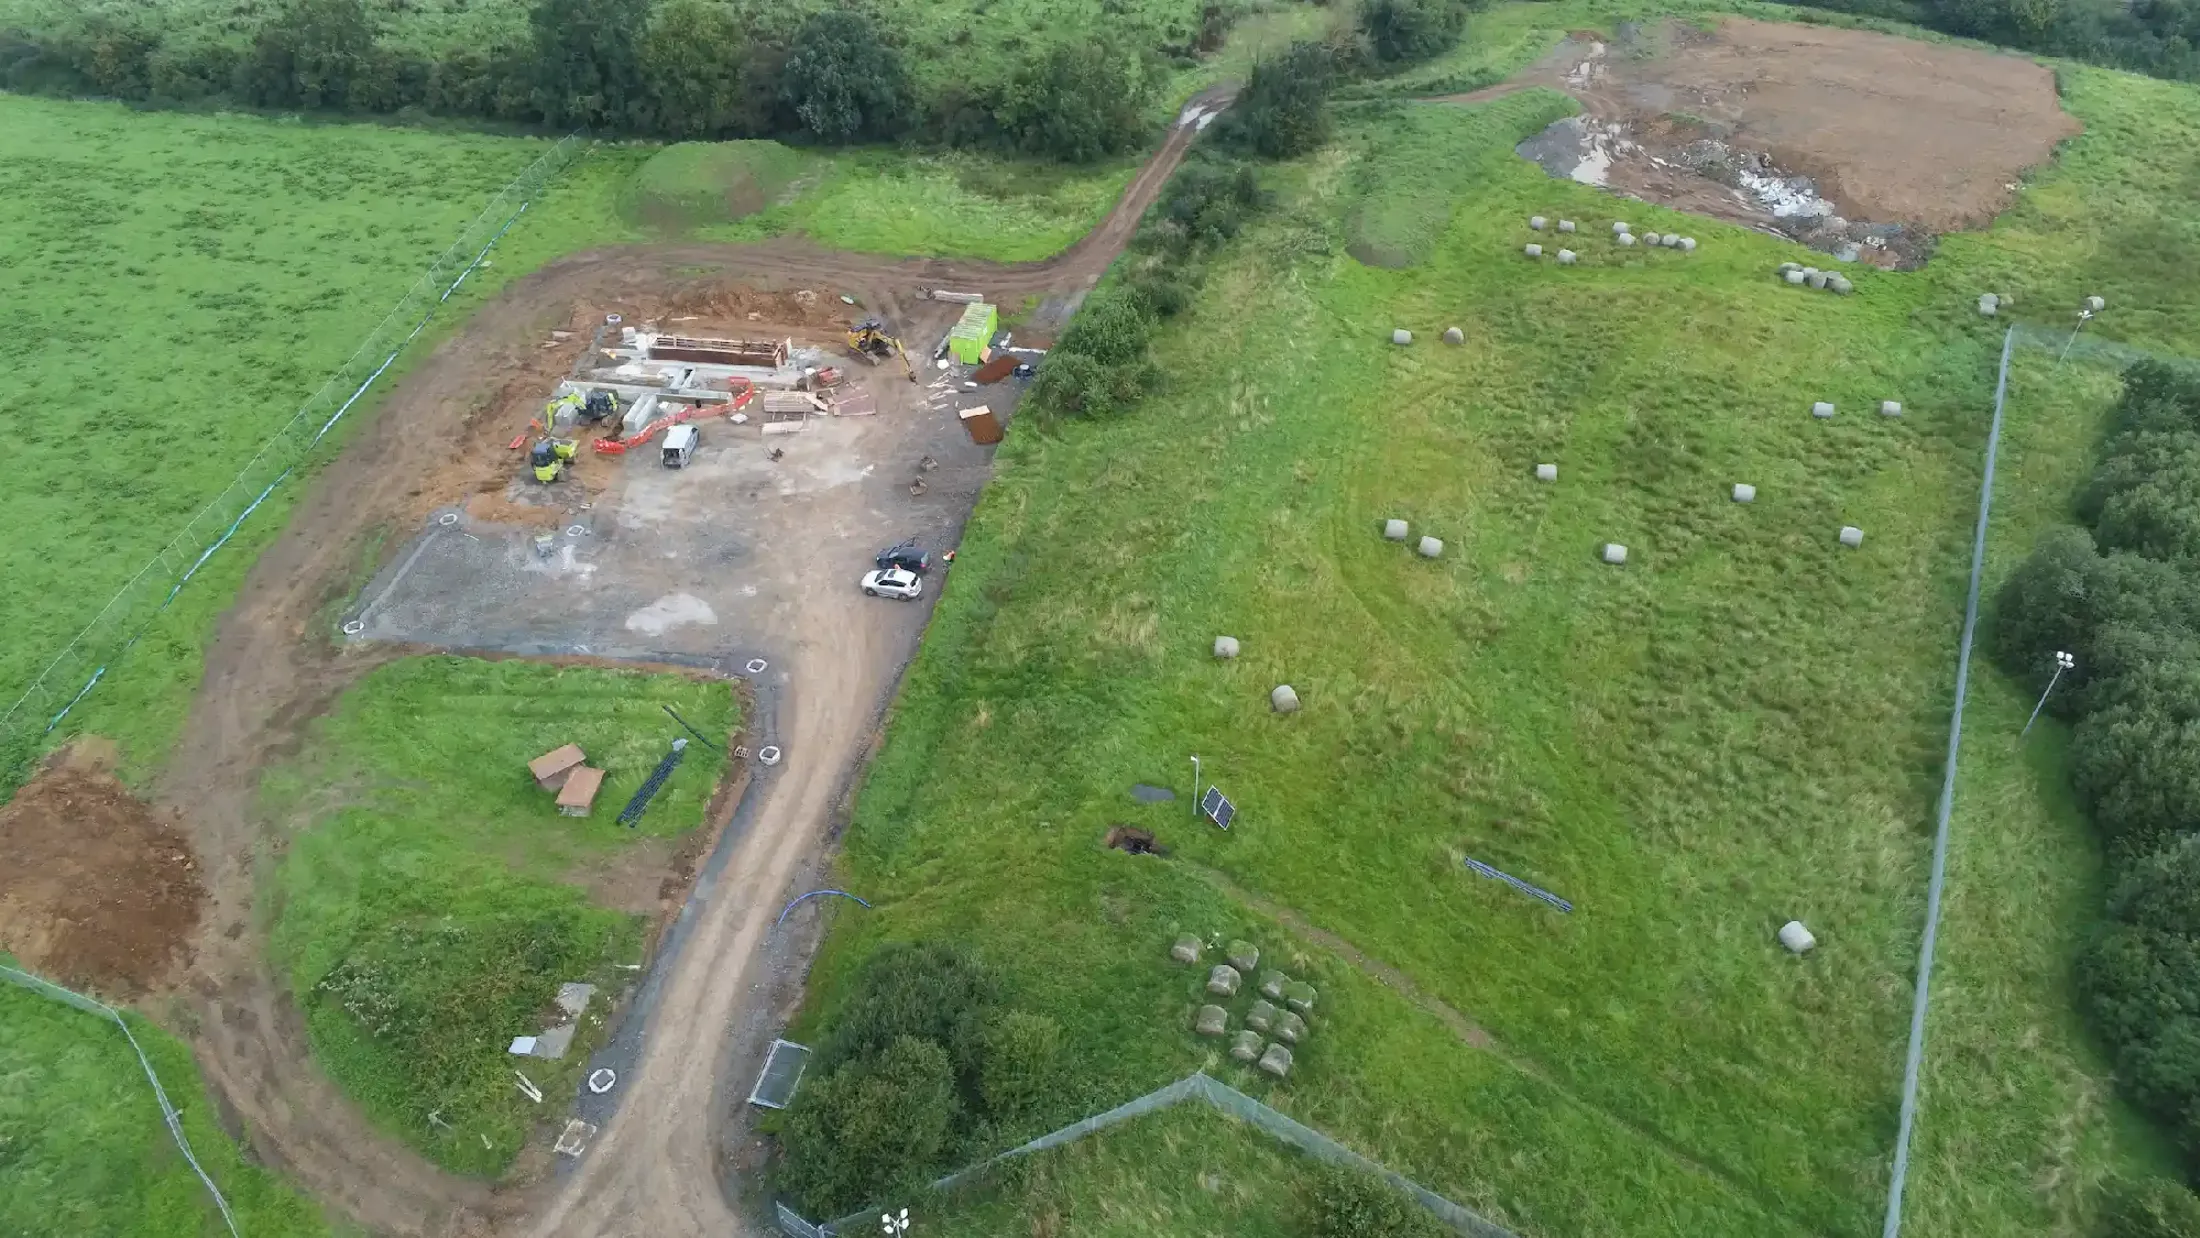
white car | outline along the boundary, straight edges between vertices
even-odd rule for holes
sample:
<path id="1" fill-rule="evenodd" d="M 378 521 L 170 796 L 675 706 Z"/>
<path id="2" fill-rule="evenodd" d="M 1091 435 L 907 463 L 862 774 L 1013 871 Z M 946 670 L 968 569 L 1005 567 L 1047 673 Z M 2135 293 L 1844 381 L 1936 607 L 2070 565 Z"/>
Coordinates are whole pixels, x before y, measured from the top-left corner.
<path id="1" fill-rule="evenodd" d="M 922 595 L 922 578 L 907 570 L 900 568 L 888 568 L 867 573 L 862 579 L 862 588 L 866 595 L 891 597 L 903 600 L 913 600 Z"/>

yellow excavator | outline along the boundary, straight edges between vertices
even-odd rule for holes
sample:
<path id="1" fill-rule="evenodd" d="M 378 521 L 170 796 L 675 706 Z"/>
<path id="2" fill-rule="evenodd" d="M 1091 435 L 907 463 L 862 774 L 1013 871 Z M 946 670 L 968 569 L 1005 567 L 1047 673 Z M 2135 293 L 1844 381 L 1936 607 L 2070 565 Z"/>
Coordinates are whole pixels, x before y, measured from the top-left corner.
<path id="1" fill-rule="evenodd" d="M 880 360 L 890 355 L 900 358 L 909 381 L 916 382 L 917 377 L 900 340 L 889 334 L 882 320 L 872 317 L 853 323 L 846 336 L 848 348 L 859 357 L 874 365 L 879 364 Z"/>
<path id="2" fill-rule="evenodd" d="M 530 453 L 529 462 L 535 481 L 546 484 L 556 482 L 563 477 L 577 450 L 576 440 L 545 438 L 536 443 Z"/>

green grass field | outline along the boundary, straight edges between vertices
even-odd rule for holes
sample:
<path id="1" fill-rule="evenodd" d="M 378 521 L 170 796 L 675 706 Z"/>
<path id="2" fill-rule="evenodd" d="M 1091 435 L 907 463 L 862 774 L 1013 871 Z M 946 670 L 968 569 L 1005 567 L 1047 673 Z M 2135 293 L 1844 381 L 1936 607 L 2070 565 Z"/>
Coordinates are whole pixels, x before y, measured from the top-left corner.
<path id="1" fill-rule="evenodd" d="M 402 661 L 372 673 L 344 695 L 293 766 L 268 774 L 263 792 L 285 853 L 266 898 L 276 960 L 301 1002 L 314 1051 L 329 1074 L 373 1119 L 449 1168 L 492 1175 L 507 1167 L 540 1113 L 513 1088 L 509 1040 L 542 1030 L 541 1016 L 562 981 L 588 981 L 602 989 L 564 1059 L 518 1062 L 547 1094 L 570 1093 L 611 1003 L 640 962 L 645 917 L 594 903 L 587 888 L 639 840 L 672 840 L 696 828 L 725 768 L 724 756 L 695 744 L 632 830 L 614 818 L 683 729 L 662 711 L 667 704 L 720 745 L 739 719 L 729 685 L 672 676 L 430 656 Z M 528 775 L 525 762 L 565 742 L 576 742 L 608 774 L 591 818 L 564 818 Z"/>
<path id="2" fill-rule="evenodd" d="M 2123 309 L 2103 335 L 2189 355 L 2200 242 L 2177 223 L 2193 186 L 2200 94 L 2176 85 L 2064 66 L 2065 103 L 2088 127 L 1989 232 L 1949 237 L 1920 273 L 1863 272 L 1848 300 L 1781 285 L 1772 266 L 1813 255 L 1777 240 L 1548 179 L 1508 149 L 1568 105 L 1534 93 L 1467 110 L 1392 104 L 1353 112 L 1334 148 L 1279 174 L 1288 205 L 1242 246 L 1159 350 L 1172 387 L 1122 422 L 1024 427 L 1006 448 L 857 810 L 841 877 L 880 909 L 840 923 L 819 966 L 815 1021 L 830 1020 L 839 983 L 874 942 L 937 935 L 977 941 L 1072 1037 L 1090 1083 L 1119 1101 L 1216 1056 L 1186 1031 L 1197 987 L 1164 960 L 1176 932 L 1239 933 L 1309 955 L 1327 994 L 1299 1074 L 1269 1101 L 1528 1233 L 1754 1234 L 1867 1232 L 1883 1205 L 1968 553 L 2001 327 L 1975 316 L 1976 291 L 2007 287 L 2043 322 L 2095 291 Z M 2028 703 L 1978 667 L 1909 1215 L 1918 1232 L 2077 1233 L 2104 1172 L 2158 1166 L 2157 1145 L 2118 1105 L 2071 1008 L 2072 946 L 2097 904 L 2094 847 L 2057 784 L 2053 737 L 2014 745 Z M 2029 528 L 2060 518 L 2109 390 L 2099 374 L 2026 354 L 2012 382 L 2012 461 L 1998 496 L 1997 566 L 2022 556 Z M 1574 269 L 1519 258 L 1531 212 L 1695 234 L 1695 255 L 1586 245 Z M 1229 835 L 1126 795 L 1140 779 L 1188 790 L 1191 752 L 1242 807 Z M 1284 910 L 1404 975 L 1423 997 L 1415 1004 L 1270 914 Z M 1573 899 L 1568 917 L 1462 870 L 1471 855 Z M 1099 837 L 1114 821 L 1147 825 L 1177 850 L 1166 862 L 1108 852 Z M 1602 9 L 1502 7 L 1477 22 L 1596 25 Z M 1376 536 L 1391 515 L 1447 542 L 1433 563 Z M 1489 1030 L 1495 1051 L 1471 1049 L 1432 1011 L 1438 1002 Z M 1809 922 L 1823 944 L 1798 960 L 1772 941 L 1785 919 Z M 1344 252 L 1372 241 L 1413 266 L 1374 270 Z M 1266 691 L 1293 683 L 1305 711 L 1271 715 Z M 1218 632 L 1245 641 L 1234 664 L 1206 655 Z M 1596 561 L 1603 541 L 1632 548 L 1624 569 Z M 1861 551 L 1836 545 L 1841 524 L 1866 530 Z M 1727 500 L 1733 481 L 1759 487 L 1754 506 Z M 1444 325 L 1466 330 L 1464 349 L 1434 343 Z"/>
<path id="3" fill-rule="evenodd" d="M 0 1074 L 0 1230 L 14 1238 L 210 1238 L 228 1233 L 214 1204 L 177 1149 L 129 1041 L 108 1021 L 7 983 L 0 983 L 0 1027 L 6 1028 L 8 1065 Z M 278 1176 L 246 1160 L 217 1123 L 213 1104 L 200 1084 L 187 1047 L 134 1013 L 131 1028 L 160 1078 L 200 1164 L 221 1188 L 243 1233 L 303 1238 L 330 1232 L 314 1205 L 284 1185 Z"/>

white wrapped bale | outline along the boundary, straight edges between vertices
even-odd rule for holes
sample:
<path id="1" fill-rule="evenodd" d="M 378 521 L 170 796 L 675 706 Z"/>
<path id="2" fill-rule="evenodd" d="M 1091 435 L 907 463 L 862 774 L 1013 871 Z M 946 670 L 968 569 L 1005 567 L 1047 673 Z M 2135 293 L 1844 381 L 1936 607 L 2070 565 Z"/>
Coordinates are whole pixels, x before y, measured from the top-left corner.
<path id="1" fill-rule="evenodd" d="M 1784 276 L 1785 281 L 1790 285 L 1797 286 L 1803 285 L 1807 278 L 1800 268 L 1787 271 Z"/>
<path id="2" fill-rule="evenodd" d="M 1419 554 L 1423 557 L 1434 559 L 1440 556 L 1443 550 L 1444 544 L 1442 540 L 1429 536 L 1424 535 L 1419 541 L 1417 548 Z"/>
<path id="3" fill-rule="evenodd" d="M 1533 259 L 1540 258 L 1543 252 L 1541 244 L 1530 243 L 1524 246 L 1523 251 L 1526 257 Z"/>
<path id="4" fill-rule="evenodd" d="M 1302 1016 L 1310 1014 L 1317 995 L 1315 988 L 1308 982 L 1302 980 L 1290 982 L 1285 989 L 1285 1000 L 1291 1010 Z"/>
<path id="5" fill-rule="evenodd" d="M 1536 465 L 1535 475 L 1538 480 L 1546 483 L 1555 482 L 1558 478 L 1558 468 L 1553 462 Z"/>
<path id="6" fill-rule="evenodd" d="M 1576 225 L 1574 221 L 1562 219 L 1558 222 L 1557 229 L 1560 233 L 1572 234 L 1576 232 Z"/>
<path id="7" fill-rule="evenodd" d="M 1777 935 L 1780 943 L 1791 952 L 1799 955 L 1807 952 L 1815 947 L 1815 938 L 1800 921 L 1789 921 L 1780 928 Z"/>
<path id="8" fill-rule="evenodd" d="M 1802 270 L 1801 264 L 1791 261 L 1786 261 L 1779 264 L 1775 273 L 1784 279 L 1790 273 Z"/>
<path id="9" fill-rule="evenodd" d="M 1697 245 L 1696 238 L 1683 236 L 1678 243 L 1678 248 L 1683 252 L 1693 252 Z"/>
<path id="10" fill-rule="evenodd" d="M 1902 415 L 1902 404 L 1896 401 L 1888 400 L 1882 400 L 1880 407 L 1880 411 L 1883 416 L 1890 417 L 1898 417 Z"/>
<path id="11" fill-rule="evenodd" d="M 1839 540 L 1842 545 L 1851 548 L 1857 548 L 1861 546 L 1863 535 L 1861 529 L 1854 526 L 1842 526 L 1839 535 Z"/>
<path id="12" fill-rule="evenodd" d="M 1979 296 L 1977 304 L 1978 312 L 1983 316 L 1996 316 L 2000 299 L 1995 293 L 1986 293 Z"/>
<path id="13" fill-rule="evenodd" d="M 1563 248 L 1558 251 L 1557 260 L 1561 265 L 1574 265 L 1577 259 L 1576 252 Z"/>
<path id="14" fill-rule="evenodd" d="M 1240 653 L 1240 643 L 1236 638 L 1228 636 L 1217 636 L 1214 641 L 1213 648 L 1213 655 L 1218 659 L 1235 659 Z"/>
<path id="15" fill-rule="evenodd" d="M 1620 233 L 1615 239 L 1617 244 L 1623 247 L 1631 247 L 1636 243 L 1636 239 L 1631 233 Z"/>
<path id="16" fill-rule="evenodd" d="M 1267 1000 L 1256 1000 L 1246 1017 L 1246 1024 L 1250 1028 L 1263 1033 L 1268 1032 L 1281 1012 L 1278 1007 Z"/>
<path id="17" fill-rule="evenodd" d="M 1280 1043 L 1271 1043 L 1258 1062 L 1258 1069 L 1280 1079 L 1287 1076 L 1292 1066 L 1292 1055 L 1290 1050 Z"/>
<path id="18" fill-rule="evenodd" d="M 1732 490 L 1732 498 L 1734 502 L 1746 504 L 1753 503 L 1756 496 L 1756 489 L 1753 485 L 1745 483 L 1734 483 Z"/>
<path id="19" fill-rule="evenodd" d="M 1255 1062 L 1259 1055 L 1263 1044 L 1262 1036 L 1256 1031 L 1247 1030 L 1238 1032 L 1233 1038 L 1229 1052 L 1231 1057 L 1239 1062 L 1249 1064 Z"/>
<path id="20" fill-rule="evenodd" d="M 1185 935 L 1180 937 L 1171 948 L 1171 957 L 1180 963 L 1193 964 L 1199 960 L 1202 950 L 1202 944 L 1196 936 Z"/>
<path id="21" fill-rule="evenodd" d="M 1195 1022 L 1195 1030 L 1200 1036 L 1219 1037 L 1227 1031 L 1227 1013 L 1222 1006 L 1209 1004 L 1199 1008 Z"/>
<path id="22" fill-rule="evenodd" d="M 1307 1025 L 1301 1016 L 1294 1012 L 1285 1012 L 1276 1018 L 1272 1031 L 1278 1040 L 1294 1044 L 1303 1039 L 1307 1031 Z"/>
<path id="23" fill-rule="evenodd" d="M 1528 222 L 1528 226 L 1533 230 L 1542 231 L 1546 225 L 1546 219 L 1542 216 L 1538 215 L 1536 216 L 1531 216 Z"/>
<path id="24" fill-rule="evenodd" d="M 1391 340 L 1394 345 L 1410 345 L 1413 337 L 1410 331 L 1403 329 L 1394 329 L 1391 335 Z"/>
<path id="25" fill-rule="evenodd" d="M 1825 289 L 1829 277 L 1826 273 L 1813 271 L 1806 274 L 1805 283 L 1813 289 Z"/>
<path id="26" fill-rule="evenodd" d="M 1847 277 L 1836 274 L 1827 276 L 1826 289 L 1839 295 L 1849 295 L 1853 290 L 1853 284 Z"/>
<path id="27" fill-rule="evenodd" d="M 1446 328 L 1442 336 L 1443 342 L 1454 345 L 1463 344 L 1464 340 L 1463 330 L 1455 326 Z"/>
<path id="28" fill-rule="evenodd" d="M 1259 989 L 1263 996 L 1274 1001 L 1283 1001 L 1286 987 L 1290 982 L 1288 977 L 1282 970 L 1270 969 L 1262 974 Z"/>
<path id="29" fill-rule="evenodd" d="M 1403 542 L 1409 534 L 1408 522 L 1401 519 L 1389 519 L 1384 522 L 1383 535 L 1386 540 Z"/>
<path id="30" fill-rule="evenodd" d="M 1260 955 L 1259 949 L 1251 943 L 1243 940 L 1232 940 L 1225 949 L 1226 956 L 1232 965 L 1241 973 L 1248 976 L 1252 975 L 1257 968 Z"/>
<path id="31" fill-rule="evenodd" d="M 1627 233 L 1629 230 L 1629 224 L 1625 221 L 1615 221 L 1612 225 L 1612 232 L 1616 235 Z"/>
<path id="32" fill-rule="evenodd" d="M 1663 239 L 1660 233 L 1653 231 L 1641 235 L 1641 239 L 1644 244 L 1651 247 L 1657 247 L 1663 244 Z"/>
<path id="33" fill-rule="evenodd" d="M 2097 313 L 2105 309 L 2105 299 L 2097 295 L 2085 298 L 2085 306 L 2088 310 Z"/>
<path id="34" fill-rule="evenodd" d="M 1604 562 L 1608 564 L 1623 564 L 1627 561 L 1628 549 L 1623 545 L 1615 543 L 1607 543 L 1602 547 L 1601 556 Z"/>
<path id="35" fill-rule="evenodd" d="M 1820 401 L 1812 403 L 1811 412 L 1814 417 L 1822 419 L 1834 417 L 1837 408 L 1830 402 Z"/>
<path id="36" fill-rule="evenodd" d="M 1288 684 L 1276 686 L 1271 694 L 1272 708 L 1279 713 L 1293 713 L 1299 710 L 1300 702 L 1295 690 Z"/>
<path id="37" fill-rule="evenodd" d="M 1211 969 L 1206 988 L 1207 992 L 1212 995 L 1226 997 L 1234 996 L 1238 990 L 1242 979 L 1237 969 L 1228 964 L 1217 964 Z"/>

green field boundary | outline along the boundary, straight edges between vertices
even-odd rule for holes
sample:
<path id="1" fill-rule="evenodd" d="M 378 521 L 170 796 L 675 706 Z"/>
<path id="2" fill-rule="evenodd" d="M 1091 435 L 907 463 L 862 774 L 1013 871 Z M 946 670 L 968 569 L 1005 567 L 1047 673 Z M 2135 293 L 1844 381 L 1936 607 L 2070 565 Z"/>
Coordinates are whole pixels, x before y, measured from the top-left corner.
<path id="1" fill-rule="evenodd" d="M 120 1013 L 103 1003 L 6 964 L 0 964 L 0 978 L 26 989 L 88 1013 L 110 1019 L 120 1029 L 135 1053 L 161 1110 L 163 1121 L 187 1164 L 207 1189 L 233 1238 L 242 1238 L 227 1200 L 197 1159 L 181 1126 L 179 1114 L 171 1102 L 146 1054 Z"/>
<path id="2" fill-rule="evenodd" d="M 136 573 L 56 655 L 0 717 L 0 751 L 9 751 L 50 734 L 103 679 L 113 661 L 130 648 L 207 562 L 236 534 L 243 522 L 310 458 L 340 421 L 423 331 L 541 192 L 593 144 L 576 134 L 559 141 L 493 197 L 331 376 L 257 452 L 232 482 Z"/>
<path id="3" fill-rule="evenodd" d="M 1073 1143 L 1107 1128 L 1191 1100 L 1200 1101 L 1318 1159 L 1377 1175 L 1412 1197 L 1456 1232 L 1475 1238 L 1518 1238 L 1515 1234 L 1463 1206 L 1350 1149 L 1338 1141 L 1197 1070 L 1190 1075 L 1100 1113 L 1089 1116 L 1006 1151 L 945 1175 L 929 1184 L 934 1191 L 951 1191 L 1004 1162 Z M 782 1204 L 774 1203 L 775 1223 L 790 1238 L 825 1238 L 852 1234 L 868 1227 L 877 1210 L 867 1208 L 818 1226 L 811 1224 Z"/>
<path id="4" fill-rule="evenodd" d="M 1947 746 L 1927 892 L 1927 903 L 1905 1063 L 1897 1136 L 1893 1159 L 1882 1238 L 1897 1238 L 1900 1231 L 1911 1140 L 1914 1129 L 1930 992 L 1930 982 L 1945 886 L 1946 864 L 1961 734 L 1985 559 L 1996 461 L 2003 425 L 2009 365 L 2017 333 L 2014 325 L 2006 331 L 1999 364 L 1992 420 L 1987 440 Z"/>

